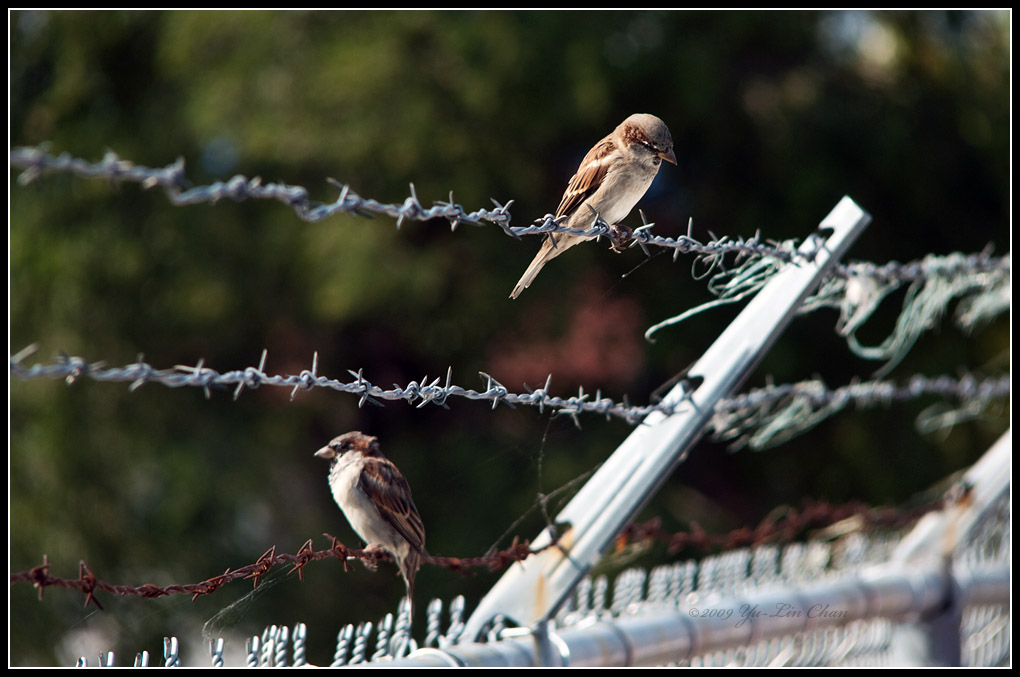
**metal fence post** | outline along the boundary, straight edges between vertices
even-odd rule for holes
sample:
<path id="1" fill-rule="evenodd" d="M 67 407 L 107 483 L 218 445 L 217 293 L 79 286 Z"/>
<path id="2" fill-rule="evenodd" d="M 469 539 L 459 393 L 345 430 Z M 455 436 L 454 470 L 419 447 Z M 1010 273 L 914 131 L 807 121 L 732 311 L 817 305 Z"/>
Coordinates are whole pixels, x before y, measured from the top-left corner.
<path id="1" fill-rule="evenodd" d="M 669 475 L 701 433 L 718 400 L 732 393 L 786 326 L 802 302 L 870 221 L 870 216 L 848 197 L 844 197 L 819 226 L 832 234 L 826 238 L 814 232 L 799 249 L 800 258 L 772 278 L 690 370 L 689 378 L 698 384 L 690 393 L 684 383 L 675 387 L 665 399 L 679 407 L 672 416 L 653 411 L 620 446 L 553 521 L 570 526 L 558 536 L 547 528 L 532 542 L 536 550 L 557 541 L 557 545 L 511 567 L 484 598 L 466 624 L 465 637 L 470 641 L 478 639 L 491 619 L 499 613 L 521 625 L 530 626 L 553 615 L 579 580 L 597 563 L 613 539 Z"/>
<path id="2" fill-rule="evenodd" d="M 933 568 L 943 577 L 943 603 L 934 613 L 918 616 L 913 622 L 897 627 L 892 642 L 892 648 L 898 664 L 917 666 L 961 666 L 963 651 L 961 629 L 966 600 L 958 580 L 960 574 L 955 557 L 963 541 L 987 515 L 995 500 L 1008 490 L 1010 480 L 1011 444 L 1011 431 L 1006 431 L 996 443 L 967 473 L 956 504 L 941 512 L 926 515 L 908 537 L 903 540 L 892 555 L 891 562 L 896 565 L 914 568 Z"/>

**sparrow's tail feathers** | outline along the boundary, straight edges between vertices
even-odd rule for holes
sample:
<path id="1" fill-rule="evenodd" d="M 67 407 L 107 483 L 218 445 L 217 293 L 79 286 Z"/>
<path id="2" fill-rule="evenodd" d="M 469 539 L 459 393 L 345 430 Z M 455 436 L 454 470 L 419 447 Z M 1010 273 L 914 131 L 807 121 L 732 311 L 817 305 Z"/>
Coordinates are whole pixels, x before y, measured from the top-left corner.
<path id="1" fill-rule="evenodd" d="M 524 289 L 529 287 L 546 263 L 563 253 L 567 249 L 583 241 L 585 237 L 571 236 L 554 236 L 549 233 L 535 257 L 518 282 L 510 296 L 513 299 L 517 298 Z"/>
<path id="2" fill-rule="evenodd" d="M 409 611 L 413 612 L 413 605 L 414 583 L 414 578 L 413 576 L 409 579 L 405 578 L 406 588 L 406 599 L 407 597 Z"/>
<path id="3" fill-rule="evenodd" d="M 543 267 L 550 258 L 547 251 L 543 248 L 528 267 L 521 278 L 516 285 L 510 296 L 511 299 L 516 299 L 522 292 L 525 288 L 529 287 Z"/>
<path id="4" fill-rule="evenodd" d="M 399 564 L 401 574 L 405 582 L 407 594 L 406 595 L 408 601 L 409 609 L 413 609 L 413 597 L 416 575 L 420 565 L 422 556 L 418 551 L 411 549 L 403 560 Z"/>

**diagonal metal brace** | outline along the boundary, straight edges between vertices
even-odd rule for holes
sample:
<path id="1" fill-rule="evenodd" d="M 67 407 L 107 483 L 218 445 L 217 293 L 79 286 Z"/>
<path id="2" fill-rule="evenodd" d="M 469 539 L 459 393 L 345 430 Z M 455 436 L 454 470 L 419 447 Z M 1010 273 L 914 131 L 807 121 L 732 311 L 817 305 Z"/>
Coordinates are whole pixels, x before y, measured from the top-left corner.
<path id="1" fill-rule="evenodd" d="M 557 535 L 548 526 L 531 544 L 538 551 L 558 539 L 557 547 L 547 548 L 510 568 L 481 601 L 466 625 L 463 637 L 469 641 L 479 640 L 492 619 L 499 614 L 520 626 L 533 627 L 552 618 L 579 581 L 597 564 L 616 536 L 635 516 L 684 458 L 702 433 L 718 401 L 734 392 L 789 323 L 804 299 L 816 288 L 834 263 L 842 256 L 872 218 L 852 200 L 845 196 L 820 224 L 820 232 L 812 233 L 798 249 L 798 258 L 773 277 L 689 371 L 688 381 L 675 386 L 663 402 L 678 405 L 672 416 L 654 411 L 632 432 L 553 521 L 553 525 L 570 525 Z"/>

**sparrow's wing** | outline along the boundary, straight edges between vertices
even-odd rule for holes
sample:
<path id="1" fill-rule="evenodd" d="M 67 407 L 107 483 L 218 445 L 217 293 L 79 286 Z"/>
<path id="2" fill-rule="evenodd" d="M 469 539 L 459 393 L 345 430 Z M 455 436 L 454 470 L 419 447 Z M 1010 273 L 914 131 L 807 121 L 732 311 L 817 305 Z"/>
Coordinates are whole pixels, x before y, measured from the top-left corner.
<path id="1" fill-rule="evenodd" d="M 394 464 L 387 459 L 372 458 L 367 459 L 359 480 L 359 486 L 378 509 L 384 520 L 389 524 L 419 553 L 424 553 L 424 528 L 421 518 L 413 501 L 409 484 Z"/>
<path id="2" fill-rule="evenodd" d="M 582 204 L 584 200 L 596 191 L 605 177 L 609 167 L 610 155 L 614 152 L 616 146 L 611 136 L 607 136 L 589 151 L 581 163 L 577 171 L 570 181 L 556 213 L 557 217 L 570 214 Z"/>

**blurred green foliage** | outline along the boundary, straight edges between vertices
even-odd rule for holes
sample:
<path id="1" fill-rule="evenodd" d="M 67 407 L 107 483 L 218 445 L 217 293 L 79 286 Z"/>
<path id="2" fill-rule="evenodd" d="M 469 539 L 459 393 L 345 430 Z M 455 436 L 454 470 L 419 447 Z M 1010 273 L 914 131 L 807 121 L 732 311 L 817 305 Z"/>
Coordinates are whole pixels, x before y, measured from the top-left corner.
<path id="1" fill-rule="evenodd" d="M 680 166 L 666 166 L 640 206 L 663 235 L 684 234 L 692 217 L 695 235 L 802 237 L 847 193 L 875 216 L 850 258 L 882 262 L 1009 245 L 1009 15 L 1001 12 L 151 12 L 17 11 L 10 14 L 11 145 L 49 144 L 54 151 L 98 160 L 108 148 L 141 165 L 163 166 L 182 156 L 196 184 L 243 175 L 307 186 L 317 199 L 335 199 L 329 176 L 380 202 L 401 202 L 412 182 L 424 203 L 453 197 L 469 210 L 512 199 L 519 226 L 552 210 L 585 150 L 633 111 L 657 113 L 672 129 Z M 267 347 L 269 373 L 298 373 L 318 350 L 320 373 L 339 378 L 358 368 L 380 386 L 453 372 L 457 384 L 477 388 L 482 369 L 516 390 L 541 385 L 550 371 L 554 394 L 596 391 L 638 402 L 700 355 L 736 311 L 714 310 L 644 343 L 643 329 L 709 298 L 685 261 L 659 256 L 645 263 L 637 248 L 615 256 L 602 245 L 579 247 L 556 260 L 516 302 L 506 297 L 540 243 L 483 228 L 348 217 L 308 225 L 280 204 L 247 202 L 173 208 L 159 192 L 54 174 L 22 187 L 10 175 L 10 350 L 38 342 L 42 361 L 62 351 L 119 366 L 143 355 L 159 368 L 204 361 L 220 371 L 254 366 Z M 582 429 L 538 411 L 456 401 L 449 408 L 357 407 L 357 398 L 330 392 L 247 391 L 235 403 L 227 392 L 122 386 L 83 382 L 13 381 L 10 387 L 10 570 L 23 571 L 50 557 L 53 575 L 75 577 L 81 559 L 102 579 L 125 584 L 195 582 L 249 563 L 273 545 L 286 553 L 326 531 L 358 544 L 326 488 L 326 467 L 311 454 L 333 435 L 355 428 L 375 434 L 411 481 L 434 554 L 472 557 L 541 529 L 537 500 L 590 470 L 629 432 L 626 424 L 584 417 Z M 756 455 L 703 442 L 645 511 L 676 530 L 696 522 L 716 532 L 757 522 L 774 507 L 807 499 L 900 504 L 975 459 L 1007 426 L 1007 414 L 958 426 L 942 436 L 922 436 L 910 423 L 928 401 L 843 414 L 779 449 Z M 164 633 L 193 641 L 203 632 L 229 635 L 234 648 L 268 624 L 309 623 L 311 661 L 328 663 L 335 630 L 343 623 L 377 619 L 396 605 L 403 586 L 386 563 L 375 573 L 323 562 L 306 567 L 304 583 L 285 573 L 252 602 L 232 606 L 249 591 L 239 583 L 198 601 L 99 597 L 107 610 L 83 609 L 80 594 L 11 586 L 11 665 L 55 665 L 114 649 L 122 666 L 143 648 L 158 657 Z M 748 385 L 822 377 L 835 386 L 878 368 L 852 356 L 833 332 L 833 313 L 797 318 Z M 891 378 L 1009 368 L 1006 317 L 967 337 L 949 324 L 924 336 Z M 465 593 L 471 605 L 497 575 L 462 576 L 427 566 L 418 577 L 418 600 Z M 874 319 L 876 344 L 893 325 L 895 296 Z M 186 664 L 201 665 L 208 648 L 185 643 Z"/>

